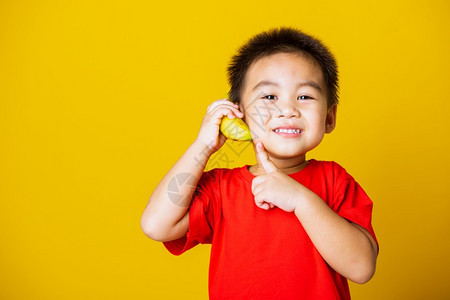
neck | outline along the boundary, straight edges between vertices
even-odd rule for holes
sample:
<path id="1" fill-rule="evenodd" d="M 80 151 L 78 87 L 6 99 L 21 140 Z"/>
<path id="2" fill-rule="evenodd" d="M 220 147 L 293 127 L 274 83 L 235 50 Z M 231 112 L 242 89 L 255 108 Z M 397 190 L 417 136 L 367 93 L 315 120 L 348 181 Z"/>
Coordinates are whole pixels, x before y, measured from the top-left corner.
<path id="1" fill-rule="evenodd" d="M 290 174 L 295 173 L 303 169 L 308 163 L 305 155 L 303 155 L 298 157 L 286 159 L 283 159 L 270 157 L 271 161 L 278 167 L 280 171 L 286 174 Z M 257 155 L 257 164 L 249 167 L 249 171 L 255 176 L 266 174 L 266 172 L 260 161 Z"/>

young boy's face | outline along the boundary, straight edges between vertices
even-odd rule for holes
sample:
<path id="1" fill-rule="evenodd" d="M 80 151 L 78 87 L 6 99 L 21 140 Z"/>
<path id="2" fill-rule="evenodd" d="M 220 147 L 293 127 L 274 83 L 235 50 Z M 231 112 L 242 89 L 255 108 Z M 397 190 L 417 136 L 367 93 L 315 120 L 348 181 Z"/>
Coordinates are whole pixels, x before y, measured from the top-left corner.
<path id="1" fill-rule="evenodd" d="M 240 109 L 245 115 L 244 121 L 249 125 L 254 142 L 261 141 L 272 158 L 285 159 L 301 156 L 316 147 L 322 140 L 325 133 L 329 133 L 335 128 L 336 107 L 327 108 L 327 93 L 323 78 L 323 74 L 319 65 L 313 61 L 298 54 L 288 53 L 277 53 L 257 60 L 248 69 L 241 97 Z"/>

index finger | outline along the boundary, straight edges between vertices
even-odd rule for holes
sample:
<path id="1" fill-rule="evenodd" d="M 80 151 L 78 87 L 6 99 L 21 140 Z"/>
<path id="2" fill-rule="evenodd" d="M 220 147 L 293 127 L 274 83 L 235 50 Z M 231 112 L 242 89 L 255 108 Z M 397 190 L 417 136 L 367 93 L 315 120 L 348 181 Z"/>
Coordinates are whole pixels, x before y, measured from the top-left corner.
<path id="1" fill-rule="evenodd" d="M 264 168 L 267 173 L 267 174 L 272 173 L 278 171 L 278 167 L 271 161 L 262 143 L 263 142 L 258 142 L 256 146 L 259 159 Z"/>

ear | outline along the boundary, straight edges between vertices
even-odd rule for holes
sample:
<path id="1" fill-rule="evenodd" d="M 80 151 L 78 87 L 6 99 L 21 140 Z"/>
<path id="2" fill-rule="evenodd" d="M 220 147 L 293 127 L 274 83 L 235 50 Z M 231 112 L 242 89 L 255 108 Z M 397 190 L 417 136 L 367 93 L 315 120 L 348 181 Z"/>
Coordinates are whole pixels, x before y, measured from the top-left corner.
<path id="1" fill-rule="evenodd" d="M 333 105 L 332 107 L 328 109 L 328 111 L 326 119 L 326 124 L 325 133 L 330 133 L 335 129 L 336 125 L 336 119 L 337 109 L 337 105 Z"/>

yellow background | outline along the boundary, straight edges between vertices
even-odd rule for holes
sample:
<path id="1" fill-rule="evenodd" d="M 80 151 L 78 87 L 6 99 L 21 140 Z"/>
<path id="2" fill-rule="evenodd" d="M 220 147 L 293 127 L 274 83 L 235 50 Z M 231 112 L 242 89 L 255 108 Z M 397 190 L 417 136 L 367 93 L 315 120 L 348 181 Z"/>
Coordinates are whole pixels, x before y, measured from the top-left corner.
<path id="1" fill-rule="evenodd" d="M 161 244 L 148 239 L 140 230 L 140 218 L 151 192 L 165 173 L 194 139 L 207 106 L 227 92 L 226 67 L 237 48 L 251 36 L 269 28 L 284 25 L 297 27 L 322 39 L 335 54 L 340 67 L 341 89 L 337 128 L 308 158 L 336 160 L 353 175 L 375 202 L 373 222 L 381 247 L 376 276 L 366 285 L 351 284 L 353 299 L 446 299 L 450 298 L 449 183 L 449 132 L 450 6 L 448 1 L 231 1 L 177 1 L 15 1 L 0 1 L 0 299 L 180 299 L 207 299 L 208 246 L 200 246 L 179 257 L 171 256 Z M 227 162 L 215 157 L 215 164 L 232 167 L 254 162 L 252 150 L 239 145 L 223 149 Z"/>

